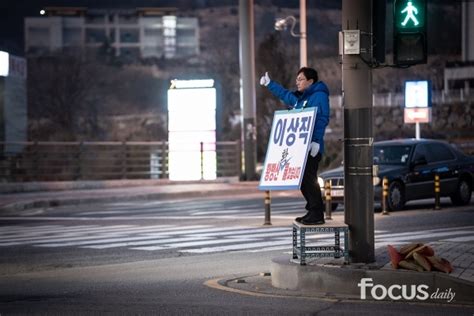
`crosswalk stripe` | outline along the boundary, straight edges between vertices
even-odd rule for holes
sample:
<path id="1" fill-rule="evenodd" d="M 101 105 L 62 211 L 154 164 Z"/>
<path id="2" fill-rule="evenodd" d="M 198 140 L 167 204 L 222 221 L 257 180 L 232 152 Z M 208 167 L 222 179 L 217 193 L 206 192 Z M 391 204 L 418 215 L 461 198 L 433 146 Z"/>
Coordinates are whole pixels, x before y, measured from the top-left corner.
<path id="1" fill-rule="evenodd" d="M 192 215 L 206 215 L 219 213 L 220 214 L 232 214 L 245 212 L 245 210 L 221 210 L 217 212 L 215 211 L 195 211 L 190 214 Z"/>
<path id="2" fill-rule="evenodd" d="M 57 227 L 63 225 L 51 225 L 31 226 L 24 226 L 21 225 L 17 226 L 5 226 L 1 228 L 0 234 L 11 232 L 20 231 L 32 228 L 40 230 L 41 229 L 47 230 L 48 229 Z M 90 225 L 93 226 L 95 225 Z"/>
<path id="3" fill-rule="evenodd" d="M 154 234 L 149 233 L 149 234 L 137 236 L 123 236 L 123 234 L 118 235 L 114 237 L 113 235 L 103 237 L 110 237 L 108 238 L 101 238 L 96 236 L 92 236 L 79 238 L 67 238 L 55 239 L 46 241 L 44 240 L 31 243 L 40 244 L 38 247 L 55 247 L 74 246 L 78 246 L 92 244 L 101 244 L 108 243 L 109 247 L 102 247 L 105 248 L 122 247 L 124 243 L 116 243 L 124 241 L 155 240 L 160 238 L 158 237 L 170 237 L 177 234 L 174 232 L 166 231 L 163 228 L 162 232 Z M 184 230 L 181 235 L 191 235 L 195 232 L 221 231 L 224 228 L 210 228 L 212 229 Z M 191 238 L 197 239 L 199 237 L 191 236 Z M 202 237 L 205 238 L 213 238 L 211 237 Z M 176 236 L 172 238 L 177 239 Z"/>
<path id="4" fill-rule="evenodd" d="M 467 242 L 474 241 L 474 236 L 464 236 L 466 237 L 461 237 L 445 239 L 442 241 L 455 242 Z"/>
<path id="5" fill-rule="evenodd" d="M 48 242 L 42 242 L 37 245 L 37 247 L 57 247 L 76 246 L 80 246 L 84 245 L 95 244 L 114 243 L 127 241 L 150 240 L 156 240 L 158 237 L 151 236 L 145 237 L 147 236 L 134 236 L 136 237 L 128 236 L 122 237 L 102 238 L 98 238 L 94 236 L 89 238 L 87 237 L 81 239 L 77 239 L 77 241 L 64 242 L 60 239 L 56 240 L 52 240 Z"/>
<path id="6" fill-rule="evenodd" d="M 104 233 L 104 226 L 97 226 L 99 227 L 84 229 L 65 229 L 52 231 L 40 232 L 29 232 L 22 234 L 18 233 L 18 236 L 14 237 L 15 236 L 5 236 L 5 238 L 0 237 L 0 241 L 4 242 L 5 241 L 26 240 L 42 238 L 52 237 L 52 234 L 61 234 L 61 236 L 70 236 L 90 234 L 99 233 Z M 117 231 L 123 231 L 127 229 L 129 230 L 134 227 L 131 225 L 125 225 L 123 226 L 115 226 L 107 227 L 105 231 L 111 233 Z"/>
<path id="7" fill-rule="evenodd" d="M 45 233 L 45 232 L 49 234 L 51 233 L 55 233 L 75 231 L 82 231 L 90 229 L 96 229 L 101 227 L 103 226 L 95 225 L 82 225 L 78 226 L 70 226 L 72 227 L 64 226 L 59 226 L 41 229 L 39 229 L 28 227 L 9 232 L 10 234 L 33 235 L 41 234 Z M 0 236 L 4 235 L 0 232 Z"/>
<path id="8" fill-rule="evenodd" d="M 246 228 L 242 229 L 235 230 L 231 229 L 226 229 L 225 231 L 216 233 L 206 233 L 206 232 L 194 234 L 192 235 L 199 236 L 225 236 L 232 235 L 230 236 L 245 234 L 250 232 L 253 233 L 262 233 L 262 234 L 272 232 L 279 232 L 282 234 L 287 234 L 287 232 L 289 232 L 288 228 L 269 228 L 253 229 Z M 260 237 L 264 237 L 267 236 L 266 234 L 265 235 Z"/>
<path id="9" fill-rule="evenodd" d="M 24 243 L 35 244 L 39 243 L 60 242 L 79 240 L 94 240 L 99 238 L 102 236 L 107 237 L 116 236 L 123 236 L 128 234 L 122 230 L 123 231 L 117 232 L 105 232 L 101 234 L 101 236 L 93 235 L 95 236 L 83 235 L 78 237 L 76 236 L 69 236 L 69 237 L 62 235 L 58 236 L 56 235 L 45 237 L 41 239 L 37 238 L 32 239 L 28 238 L 26 240 L 7 242 L 3 242 L 0 238 L 0 246 L 9 246 L 16 245 Z M 149 231 L 155 231 L 158 227 L 160 230 L 160 234 L 166 234 L 166 232 L 173 231 L 177 228 L 173 227 L 160 228 L 161 225 L 156 227 L 150 226 L 152 228 L 144 229 L 147 227 L 135 227 L 134 231 L 144 232 Z M 192 232 L 197 230 L 191 228 L 195 228 L 208 227 L 205 225 L 194 225 L 192 226 L 186 226 L 181 229 L 185 232 L 187 231 Z"/>
<path id="10" fill-rule="evenodd" d="M 58 240 L 65 241 L 77 240 L 86 239 L 92 239 L 100 237 L 122 236 L 137 232 L 143 233 L 148 231 L 152 232 L 158 229 L 162 228 L 162 232 L 170 225 L 160 225 L 151 228 L 141 227 L 136 227 L 128 228 L 118 227 L 112 226 L 112 229 L 107 228 L 105 231 L 103 227 L 99 230 L 89 231 L 79 231 L 68 233 L 63 233 L 60 235 L 60 239 L 57 239 L 59 235 L 49 235 L 21 237 L 6 239 L 0 239 L 0 245 L 12 245 L 20 243 L 38 243 L 56 241 Z"/>
<path id="11" fill-rule="evenodd" d="M 264 247 L 268 246 L 283 245 L 288 244 L 288 243 L 287 239 L 283 241 L 269 241 L 256 243 L 246 244 L 241 244 L 225 246 L 211 247 L 192 249 L 188 249 L 182 250 L 179 252 L 198 253 L 202 253 L 221 252 L 225 251 L 238 250 Z"/>
<path id="12" fill-rule="evenodd" d="M 269 245 L 274 247 L 280 244 L 288 247 L 290 240 L 284 240 L 282 241 L 272 241 L 260 243 L 244 244 L 229 246 L 211 247 L 196 249 L 189 249 L 181 250 L 181 252 L 203 253 L 236 250 L 240 250 L 247 249 L 263 247 L 261 250 L 265 250 L 265 246 Z M 379 238 L 375 237 L 376 244 L 401 244 L 403 240 L 411 240 L 416 239 L 422 237 L 436 237 L 449 235 L 456 234 L 460 234 L 473 233 L 470 231 L 464 230 L 466 231 L 457 231 L 433 233 L 427 234 L 423 234 L 403 233 L 404 237 L 393 236 L 392 234 L 394 240 L 387 239 L 385 234 L 385 238 Z M 318 240 L 318 243 L 323 244 L 329 244 L 333 242 L 333 238 L 327 238 L 333 234 L 320 234 L 321 239 Z M 377 239 L 381 239 L 380 241 Z"/>
<path id="13" fill-rule="evenodd" d="M 132 242 L 115 243 L 99 245 L 84 246 L 80 248 L 102 249 L 122 247 L 129 246 L 151 245 L 164 244 L 173 244 L 178 243 L 176 244 L 193 241 L 197 241 L 210 240 L 214 238 L 210 237 L 200 237 L 196 238 L 191 236 L 192 237 L 187 237 L 179 238 L 173 237 L 159 240 L 153 239 L 155 240 L 137 241 L 136 242 L 130 241 Z M 130 249 L 136 249 L 135 247 Z"/>
<path id="14" fill-rule="evenodd" d="M 202 241 L 194 241 L 182 243 L 164 245 L 162 247 L 170 249 L 173 248 L 182 248 L 198 246 L 205 245 L 219 244 L 226 243 L 235 243 L 235 240 L 227 239 L 221 239 L 217 240 Z M 142 250 L 154 250 L 154 247 L 139 247 L 135 248 L 131 248 L 133 249 Z M 256 239 L 248 238 L 242 238 L 242 239 L 238 241 L 251 241 Z"/>
<path id="15" fill-rule="evenodd" d="M 147 226 L 129 225 L 115 225 L 111 226 L 91 225 L 68 226 L 57 225 L 23 226 L 6 226 L 0 233 L 0 246 L 10 246 L 23 244 L 46 248 L 73 246 L 91 249 L 105 249 L 123 247 L 134 250 L 153 251 L 168 249 L 176 249 L 180 252 L 191 253 L 207 253 L 231 251 L 243 251 L 252 252 L 289 250 L 292 246 L 291 239 L 292 233 L 291 226 L 282 227 L 236 226 L 229 227 L 205 225 L 190 225 L 186 226 L 168 225 L 151 225 Z M 399 245 L 411 241 L 441 240 L 457 242 L 474 242 L 473 225 L 462 227 L 443 227 L 417 231 L 392 233 L 382 230 L 375 230 L 375 246 L 379 248 L 388 244 Z M 307 245 L 320 244 L 334 244 L 334 234 L 310 234 L 306 235 Z"/>

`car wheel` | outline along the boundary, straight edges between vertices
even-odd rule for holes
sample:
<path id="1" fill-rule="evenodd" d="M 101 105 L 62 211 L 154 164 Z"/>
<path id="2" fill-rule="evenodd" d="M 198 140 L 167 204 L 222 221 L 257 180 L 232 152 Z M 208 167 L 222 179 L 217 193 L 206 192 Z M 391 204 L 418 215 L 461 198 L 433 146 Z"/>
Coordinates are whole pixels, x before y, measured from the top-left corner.
<path id="1" fill-rule="evenodd" d="M 454 194 L 450 196 L 452 203 L 459 206 L 469 204 L 469 203 L 471 199 L 472 189 L 471 185 L 468 181 L 467 179 L 461 179 L 458 184 L 458 185 Z"/>
<path id="2" fill-rule="evenodd" d="M 400 182 L 396 181 L 390 183 L 388 191 L 387 204 L 388 209 L 391 211 L 395 211 L 402 210 L 404 206 L 405 202 L 405 195 L 403 186 Z"/>

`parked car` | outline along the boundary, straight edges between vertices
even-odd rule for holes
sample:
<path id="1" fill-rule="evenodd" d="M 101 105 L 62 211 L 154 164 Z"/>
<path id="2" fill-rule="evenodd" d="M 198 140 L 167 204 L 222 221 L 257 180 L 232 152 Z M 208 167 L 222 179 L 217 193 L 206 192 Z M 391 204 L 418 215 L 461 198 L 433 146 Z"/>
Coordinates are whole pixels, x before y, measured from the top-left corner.
<path id="1" fill-rule="evenodd" d="M 382 200 L 382 180 L 385 176 L 389 182 L 388 189 L 387 208 L 392 211 L 401 210 L 407 201 L 429 198 L 434 198 L 434 178 L 437 173 L 440 178 L 440 196 L 449 196 L 454 205 L 466 205 L 470 203 L 473 188 L 474 170 L 474 157 L 466 155 L 450 144 L 442 141 L 426 139 L 404 139 L 374 142 L 374 165 L 378 165 L 378 174 L 373 177 L 374 197 L 377 202 Z M 321 173 L 318 181 L 323 191 L 325 181 L 330 180 L 333 209 L 337 207 L 337 203 L 344 203 L 344 167 L 340 167 Z"/>

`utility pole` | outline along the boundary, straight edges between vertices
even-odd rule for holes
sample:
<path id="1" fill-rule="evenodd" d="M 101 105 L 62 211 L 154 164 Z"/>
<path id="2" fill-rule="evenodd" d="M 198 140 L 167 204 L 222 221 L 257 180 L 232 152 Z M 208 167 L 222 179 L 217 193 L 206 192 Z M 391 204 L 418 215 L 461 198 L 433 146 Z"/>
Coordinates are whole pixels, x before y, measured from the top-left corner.
<path id="1" fill-rule="evenodd" d="M 239 0 L 239 21 L 240 43 L 239 47 L 240 51 L 241 91 L 241 107 L 243 115 L 242 135 L 244 154 L 244 174 L 245 180 L 254 180 L 256 176 L 256 108 L 255 85 L 255 64 L 254 41 L 254 25 L 253 0 Z"/>
<path id="2" fill-rule="evenodd" d="M 307 36 L 306 9 L 306 0 L 300 0 L 300 67 L 307 67 Z"/>
<path id="3" fill-rule="evenodd" d="M 344 46 L 342 58 L 342 81 L 344 116 L 344 191 L 345 221 L 349 226 L 349 250 L 351 262 L 369 263 L 375 261 L 374 252 L 374 240 L 373 175 L 373 144 L 372 83 L 371 68 L 361 59 L 360 52 L 370 52 L 371 14 L 371 0 L 342 0 L 342 26 L 344 37 L 344 43 L 353 44 L 359 30 L 360 53 L 348 50 Z M 346 36 L 352 37 L 346 41 Z"/>

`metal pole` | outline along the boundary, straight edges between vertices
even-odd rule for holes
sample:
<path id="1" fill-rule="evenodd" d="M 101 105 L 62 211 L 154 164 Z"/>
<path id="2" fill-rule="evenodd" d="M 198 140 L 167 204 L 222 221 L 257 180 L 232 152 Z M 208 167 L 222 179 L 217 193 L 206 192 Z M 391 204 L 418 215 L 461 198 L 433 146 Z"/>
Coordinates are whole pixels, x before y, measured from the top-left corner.
<path id="1" fill-rule="evenodd" d="M 331 181 L 329 180 L 328 179 L 325 183 L 325 199 L 326 211 L 326 215 L 325 219 L 332 219 L 331 213 L 332 209 L 332 205 L 331 188 Z"/>
<path id="2" fill-rule="evenodd" d="M 201 180 L 204 180 L 204 143 L 202 142 L 200 142 L 200 162 L 201 176 Z"/>
<path id="3" fill-rule="evenodd" d="M 122 167 L 122 172 L 121 177 L 122 179 L 126 179 L 127 177 L 127 146 L 126 141 L 122 141 L 121 148 Z"/>
<path id="4" fill-rule="evenodd" d="M 243 116 L 242 137 L 244 145 L 244 164 L 245 180 L 252 180 L 256 178 L 256 114 L 255 81 L 255 65 L 254 42 L 254 25 L 253 0 L 239 0 L 239 6 L 240 58 L 241 82 L 241 105 Z"/>
<path id="5" fill-rule="evenodd" d="M 306 67 L 307 65 L 307 35 L 306 28 L 307 30 L 306 23 L 306 0 L 300 0 L 300 67 Z"/>
<path id="6" fill-rule="evenodd" d="M 384 176 L 382 183 L 382 214 L 385 215 L 389 215 L 389 213 L 387 209 L 388 188 L 388 179 L 385 177 Z"/>
<path id="7" fill-rule="evenodd" d="M 435 210 L 439 210 L 441 209 L 440 204 L 440 178 L 438 174 L 435 174 L 434 178 L 434 182 L 435 200 L 435 204 L 434 208 Z"/>
<path id="8" fill-rule="evenodd" d="M 263 226 L 264 225 L 272 225 L 271 220 L 271 198 L 270 191 L 268 190 L 266 191 L 265 192 L 265 201 L 264 199 L 265 207 L 265 218 Z"/>
<path id="9" fill-rule="evenodd" d="M 420 138 L 420 123 L 418 122 L 417 121 L 415 125 L 416 129 L 416 139 L 419 140 Z"/>
<path id="10" fill-rule="evenodd" d="M 344 189 L 345 221 L 349 227 L 349 246 L 350 262 L 370 263 L 375 261 L 374 236 L 373 165 L 373 146 L 372 81 L 371 70 L 360 56 L 352 54 L 343 54 L 342 65 L 342 81 L 344 116 Z M 342 0 L 342 30 L 358 30 L 362 33 L 371 33 L 371 0 Z M 361 36 L 360 43 L 361 50 L 370 51 L 370 36 Z"/>

